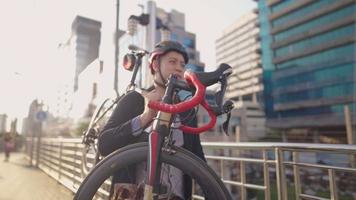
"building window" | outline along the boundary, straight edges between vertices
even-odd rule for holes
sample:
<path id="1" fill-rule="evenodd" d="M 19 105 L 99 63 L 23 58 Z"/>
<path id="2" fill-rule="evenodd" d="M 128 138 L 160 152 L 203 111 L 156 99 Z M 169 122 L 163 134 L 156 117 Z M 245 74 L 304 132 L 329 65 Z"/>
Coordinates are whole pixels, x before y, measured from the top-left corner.
<path id="1" fill-rule="evenodd" d="M 93 99 L 96 98 L 97 94 L 97 83 L 93 83 L 92 93 L 92 97 Z"/>
<path id="2" fill-rule="evenodd" d="M 104 68 L 103 63 L 103 61 L 100 61 L 100 65 L 99 74 L 102 74 L 103 72 L 103 66 Z"/>
<path id="3" fill-rule="evenodd" d="M 186 67 L 186 69 L 189 69 L 195 72 L 203 72 L 204 70 L 204 68 L 203 67 L 192 64 L 187 64 Z"/>
<path id="4" fill-rule="evenodd" d="M 195 59 L 195 54 L 193 53 L 188 53 L 188 57 L 193 60 Z"/>
<path id="5" fill-rule="evenodd" d="M 176 41 L 180 41 L 177 39 L 179 39 L 177 34 L 173 33 L 171 33 L 171 40 Z"/>
<path id="6" fill-rule="evenodd" d="M 183 40 L 183 44 L 186 48 L 190 48 L 195 49 L 195 41 L 191 38 L 184 38 Z"/>

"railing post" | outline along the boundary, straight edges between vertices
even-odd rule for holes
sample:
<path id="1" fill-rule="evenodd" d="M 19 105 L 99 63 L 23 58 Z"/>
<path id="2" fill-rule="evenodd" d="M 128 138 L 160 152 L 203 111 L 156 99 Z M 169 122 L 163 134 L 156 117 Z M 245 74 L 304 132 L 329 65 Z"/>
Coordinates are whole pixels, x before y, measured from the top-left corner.
<path id="1" fill-rule="evenodd" d="M 31 141 L 30 144 L 31 144 L 29 154 L 30 152 L 30 162 L 29 163 L 31 167 L 33 165 L 32 160 L 33 162 L 33 158 L 34 144 L 35 140 L 34 137 L 34 133 L 32 133 Z"/>
<path id="2" fill-rule="evenodd" d="M 330 192 L 331 200 L 338 200 L 338 193 L 335 181 L 335 171 L 332 169 L 328 169 L 329 181 Z"/>
<path id="3" fill-rule="evenodd" d="M 73 178 L 73 188 L 75 188 L 76 176 L 76 156 L 77 150 L 78 146 L 77 148 L 77 143 L 74 144 L 74 150 L 75 148 L 73 158 L 73 172 L 72 170 Z"/>
<path id="4" fill-rule="evenodd" d="M 36 166 L 38 169 L 40 161 L 41 148 L 41 144 L 42 130 L 42 122 L 40 122 L 40 127 L 38 131 L 37 143 L 37 147 L 36 151 L 37 149 L 36 156 L 37 154 L 36 159 Z"/>
<path id="5" fill-rule="evenodd" d="M 264 172 L 264 186 L 266 187 L 265 192 L 265 200 L 270 200 L 270 182 L 269 175 L 268 162 L 267 164 L 268 160 L 267 152 L 264 148 L 263 152 L 263 156 L 264 164 L 263 162 Z"/>
<path id="6" fill-rule="evenodd" d="M 275 148 L 276 166 L 277 187 L 278 196 L 278 200 L 287 200 L 286 189 L 286 185 L 284 168 L 283 159 L 283 150 L 279 148 Z"/>
<path id="7" fill-rule="evenodd" d="M 224 175 L 223 177 L 224 173 L 224 168 L 222 167 L 224 167 L 223 164 L 224 164 L 222 159 L 221 161 L 220 159 L 220 175 L 221 179 L 224 179 Z"/>
<path id="8" fill-rule="evenodd" d="M 299 168 L 297 164 L 299 161 L 299 153 L 297 152 L 293 152 L 293 160 L 294 164 L 293 167 L 294 178 L 295 186 L 295 190 L 296 200 L 300 199 L 301 189 L 300 183 L 300 179 Z"/>
<path id="9" fill-rule="evenodd" d="M 58 176 L 58 180 L 62 179 L 61 178 L 62 168 L 62 153 L 63 145 L 63 141 L 60 141 L 60 144 L 59 149 L 60 147 L 59 152 L 59 167 Z"/>
<path id="10" fill-rule="evenodd" d="M 246 190 L 245 186 L 246 182 L 245 165 L 245 162 L 244 161 L 240 161 L 240 169 L 241 185 L 241 198 L 242 200 L 246 200 L 247 199 L 246 196 Z"/>

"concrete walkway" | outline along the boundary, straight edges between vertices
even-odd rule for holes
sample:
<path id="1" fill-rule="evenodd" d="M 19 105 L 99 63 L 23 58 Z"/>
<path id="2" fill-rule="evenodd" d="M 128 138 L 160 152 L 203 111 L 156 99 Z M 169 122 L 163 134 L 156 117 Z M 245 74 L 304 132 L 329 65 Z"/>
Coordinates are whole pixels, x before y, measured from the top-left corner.
<path id="1" fill-rule="evenodd" d="M 0 155 L 0 200 L 65 200 L 69 200 L 73 199 L 73 193 L 60 184 L 40 170 L 34 167 L 29 166 L 28 162 L 25 158 L 24 154 L 19 153 L 15 153 L 11 154 L 10 161 L 5 163 L 4 159 L 4 155 L 2 152 Z"/>

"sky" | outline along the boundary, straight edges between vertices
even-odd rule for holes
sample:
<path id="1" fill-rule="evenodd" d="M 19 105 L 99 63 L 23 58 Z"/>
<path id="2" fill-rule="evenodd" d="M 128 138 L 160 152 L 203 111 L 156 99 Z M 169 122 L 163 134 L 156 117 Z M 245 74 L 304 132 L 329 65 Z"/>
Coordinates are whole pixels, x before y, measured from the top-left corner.
<path id="1" fill-rule="evenodd" d="M 114 33 L 116 12 L 116 0 L 110 0 L 25 0 L 0 0 L 1 4 L 0 11 L 0 23 L 1 27 L 0 40 L 0 114 L 5 113 L 11 118 L 17 117 L 21 118 L 27 115 L 30 102 L 36 98 L 47 101 L 55 98 L 55 88 L 68 78 L 68 74 L 74 74 L 74 70 L 64 66 L 65 62 L 58 56 L 58 45 L 70 37 L 71 23 L 77 14 L 103 22 L 102 35 L 109 36 Z M 221 36 L 223 30 L 257 6 L 253 0 L 156 0 L 157 6 L 168 11 L 175 9 L 185 14 L 186 30 L 196 34 L 196 45 L 201 55 L 201 61 L 206 64 L 206 71 L 212 71 L 215 66 L 215 40 Z M 120 0 L 119 28 L 126 31 L 127 20 L 130 15 L 141 15 L 141 9 L 138 4 L 146 5 L 147 0 Z M 101 48 L 101 53 L 113 53 L 111 48 Z M 102 46 L 112 46 L 109 40 L 102 40 Z"/>

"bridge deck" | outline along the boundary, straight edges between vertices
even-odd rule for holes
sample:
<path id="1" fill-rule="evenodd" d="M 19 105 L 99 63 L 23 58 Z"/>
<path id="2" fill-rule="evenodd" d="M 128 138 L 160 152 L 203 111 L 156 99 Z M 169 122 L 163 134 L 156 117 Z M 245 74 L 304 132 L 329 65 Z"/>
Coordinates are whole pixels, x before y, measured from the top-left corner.
<path id="1" fill-rule="evenodd" d="M 29 166 L 29 162 L 25 159 L 25 155 L 20 153 L 12 153 L 9 162 L 4 162 L 4 156 L 2 152 L 0 159 L 0 200 L 16 200 L 20 199 L 33 200 L 49 200 L 47 199 L 56 200 L 69 200 L 73 199 L 73 193 L 69 190 L 37 168 Z"/>

